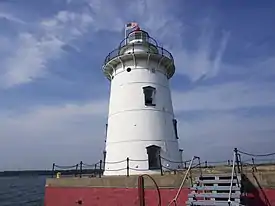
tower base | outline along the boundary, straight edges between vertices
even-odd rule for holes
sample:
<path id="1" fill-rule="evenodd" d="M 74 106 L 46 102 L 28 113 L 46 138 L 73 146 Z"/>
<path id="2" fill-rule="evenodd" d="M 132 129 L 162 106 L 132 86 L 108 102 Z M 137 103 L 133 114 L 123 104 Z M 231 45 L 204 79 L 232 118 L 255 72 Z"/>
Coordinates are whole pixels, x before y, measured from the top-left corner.
<path id="1" fill-rule="evenodd" d="M 133 206 L 139 206 L 143 200 L 144 205 L 158 205 L 158 199 L 159 197 L 155 183 L 145 176 L 144 175 L 143 192 L 141 196 L 139 185 L 140 185 L 139 176 L 104 176 L 100 178 L 96 177 L 91 178 L 87 177 L 61 177 L 57 179 L 53 178 L 47 179 L 45 191 L 45 206 L 73 206 L 77 205 L 102 206 L 108 205 Z M 241 199 L 245 199 L 246 205 L 253 206 L 260 206 L 275 205 L 275 170 L 267 166 L 263 166 L 260 171 L 253 173 L 248 172 L 243 176 L 241 181 L 242 189 L 242 194 Z M 184 171 L 183 173 L 165 173 L 163 176 L 159 175 L 151 175 L 158 187 L 162 205 L 168 205 L 170 201 L 174 198 L 178 191 L 184 175 Z M 190 198 L 190 186 L 196 184 L 193 180 L 201 174 L 199 170 L 192 170 L 192 178 L 188 178 L 182 188 L 179 196 L 177 200 L 177 205 L 186 205 L 186 201 Z M 203 175 L 209 175 L 222 174 L 231 176 L 231 167 L 220 167 L 208 169 L 208 168 L 203 169 Z M 251 171 L 249 167 L 247 171 Z"/>

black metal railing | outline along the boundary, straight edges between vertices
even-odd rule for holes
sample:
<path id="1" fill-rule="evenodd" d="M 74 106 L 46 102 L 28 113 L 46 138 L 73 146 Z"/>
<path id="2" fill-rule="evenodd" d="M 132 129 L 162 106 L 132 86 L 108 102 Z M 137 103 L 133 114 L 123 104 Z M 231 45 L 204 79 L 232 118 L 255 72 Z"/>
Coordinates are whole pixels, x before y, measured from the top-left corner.
<path id="1" fill-rule="evenodd" d="M 77 173 L 79 164 L 72 165 L 68 166 L 64 166 L 58 165 L 54 163 L 53 162 L 52 171 L 52 177 L 54 177 L 54 175 L 58 173 L 62 173 L 64 175 L 72 175 L 77 176 Z"/>
<path id="2" fill-rule="evenodd" d="M 105 162 L 101 160 L 96 163 L 92 164 L 87 164 L 82 161 L 78 164 L 67 166 L 63 166 L 53 163 L 52 170 L 52 178 L 59 172 L 63 175 L 71 175 L 81 177 L 87 175 L 90 177 L 101 177 L 104 171 L 125 171 L 125 175 L 128 176 L 130 175 L 130 171 L 148 171 L 150 168 L 135 168 L 131 166 L 130 162 L 148 162 L 148 159 L 132 159 L 127 157 L 126 159 L 117 161 L 109 162 Z M 253 171 L 257 171 L 257 167 L 261 166 L 270 165 L 275 165 L 275 153 L 263 154 L 260 155 L 247 153 L 239 150 L 236 147 L 234 150 L 236 167 L 239 174 L 243 174 L 243 168 L 246 167 L 252 168 Z M 176 161 L 168 159 L 159 155 L 159 167 L 154 169 L 159 169 L 162 176 L 165 171 L 172 171 L 174 172 L 186 170 L 191 160 L 180 161 Z M 199 157 L 199 164 L 193 165 L 192 168 L 209 168 L 222 167 L 232 167 L 233 163 L 234 165 L 233 160 L 215 161 L 201 161 Z M 124 165 L 120 168 L 112 169 L 106 169 L 105 164 L 117 164 Z M 246 156 L 250 157 L 242 160 L 241 155 Z M 170 167 L 169 163 L 174 164 Z"/>
<path id="3" fill-rule="evenodd" d="M 128 45 L 121 47 L 119 47 L 110 52 L 107 56 L 104 61 L 104 65 L 106 65 L 108 62 L 117 57 L 124 55 L 121 51 L 127 46 L 127 54 L 138 53 L 136 52 L 140 51 L 140 45 L 146 45 L 145 49 L 146 48 L 145 52 L 146 52 L 149 54 L 158 54 L 164 57 L 169 58 L 173 63 L 174 61 L 172 54 L 167 50 L 160 46 L 146 43 L 141 43 L 139 44 L 128 44 Z M 141 51 L 144 52 L 144 51 L 145 50 Z"/>
<path id="4" fill-rule="evenodd" d="M 64 166 L 58 165 L 54 163 L 52 169 L 52 177 L 54 177 L 59 171 L 63 177 L 69 175 L 77 177 L 87 176 L 90 177 L 101 177 L 104 171 L 125 171 L 125 176 L 130 176 L 130 171 L 148 171 L 150 168 L 135 168 L 131 166 L 130 162 L 148 162 L 148 159 L 134 159 L 126 158 L 126 159 L 118 161 L 109 162 L 105 162 L 101 160 L 96 163 L 92 164 L 87 164 L 82 161 L 78 164 L 68 166 Z M 164 172 L 170 171 L 176 173 L 180 171 L 185 171 L 192 160 L 178 161 L 170 160 L 164 157 L 159 156 L 159 167 L 154 169 L 158 169 L 163 176 Z M 241 161 L 239 156 L 237 153 L 238 157 L 236 159 L 236 166 L 239 172 L 244 168 L 242 167 L 253 166 L 255 170 L 257 166 L 269 164 L 275 165 L 275 160 L 273 161 L 270 159 L 255 159 L 255 157 Z M 195 165 L 192 165 L 192 168 L 204 168 L 227 167 L 232 167 L 233 160 L 215 161 L 201 161 L 199 158 L 199 163 Z M 108 169 L 104 166 L 107 164 L 118 164 L 123 165 L 119 168 L 113 169 Z M 173 164 L 172 167 L 166 165 L 170 163 Z"/>
<path id="5" fill-rule="evenodd" d="M 243 170 L 244 167 L 248 167 L 252 168 L 253 173 L 254 172 L 258 170 L 257 167 L 262 166 L 264 166 L 275 165 L 275 153 L 259 154 L 254 154 L 242 151 L 236 148 L 235 147 L 234 152 L 236 156 L 236 161 L 238 172 L 242 175 L 244 171 Z M 243 160 L 242 161 L 242 157 L 244 157 L 247 159 Z"/>

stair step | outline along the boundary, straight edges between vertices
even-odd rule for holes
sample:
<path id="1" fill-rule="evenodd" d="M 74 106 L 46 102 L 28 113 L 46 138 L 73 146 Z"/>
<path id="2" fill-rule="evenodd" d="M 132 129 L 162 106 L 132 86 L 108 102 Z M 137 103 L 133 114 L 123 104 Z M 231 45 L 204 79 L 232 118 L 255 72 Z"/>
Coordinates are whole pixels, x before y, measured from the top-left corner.
<path id="1" fill-rule="evenodd" d="M 222 184 L 226 183 L 224 184 L 229 183 L 229 185 L 231 181 L 229 178 L 228 180 L 226 179 L 227 180 L 221 179 L 217 180 L 199 180 L 198 182 L 205 184 Z M 238 183 L 237 179 L 233 179 L 233 183 L 237 183 L 236 184 Z"/>
<path id="2" fill-rule="evenodd" d="M 199 186 L 195 187 L 191 187 L 190 190 L 200 190 L 215 191 L 225 191 L 229 190 L 228 191 L 230 190 L 230 186 Z M 232 189 L 232 191 L 240 191 L 240 188 L 236 186 L 233 186 Z"/>
<path id="3" fill-rule="evenodd" d="M 225 175 L 227 174 L 219 175 L 215 175 L 211 174 L 213 175 L 205 175 L 194 178 L 197 180 L 201 180 L 208 179 L 208 180 L 213 179 L 231 179 L 231 175 Z M 242 177 L 238 176 L 233 176 L 233 179 L 239 179 Z"/>
<path id="4" fill-rule="evenodd" d="M 188 197 L 193 198 L 193 197 L 202 198 L 227 198 L 229 197 L 229 193 L 198 193 L 200 194 L 196 193 L 192 193 L 188 194 Z M 231 194 L 231 198 L 237 199 L 240 198 L 240 192 L 239 194 L 233 193 Z"/>
<path id="5" fill-rule="evenodd" d="M 230 173 L 216 173 L 218 174 L 212 173 L 207 173 L 209 174 L 205 173 L 201 176 L 204 177 L 211 177 L 216 176 L 227 177 L 227 176 L 231 177 L 232 174 Z M 235 173 L 234 176 L 236 177 Z M 239 176 L 238 174 L 237 176 Z M 199 175 L 198 177 L 200 177 Z"/>
<path id="6" fill-rule="evenodd" d="M 192 188 L 196 188 L 209 187 L 216 187 L 216 188 L 220 187 L 225 188 L 223 187 L 228 187 L 228 189 L 223 190 L 225 191 L 229 191 L 230 185 L 223 185 L 207 184 L 202 184 L 196 185 L 198 184 L 193 184 L 193 186 L 189 189 L 192 190 Z M 235 190 L 234 188 L 242 188 L 236 184 L 235 186 L 233 183 L 232 188 L 232 192 L 234 193 L 238 191 L 240 191 L 240 189 Z M 207 190 L 205 189 L 196 189 L 199 190 Z M 216 189 L 212 191 L 217 191 Z"/>
<path id="7" fill-rule="evenodd" d="M 221 201 L 205 200 L 200 200 L 196 201 L 188 201 L 187 200 L 186 205 L 191 205 L 206 206 L 237 206 L 240 204 L 236 202 L 231 202 L 231 204 L 228 203 L 228 201 Z"/>

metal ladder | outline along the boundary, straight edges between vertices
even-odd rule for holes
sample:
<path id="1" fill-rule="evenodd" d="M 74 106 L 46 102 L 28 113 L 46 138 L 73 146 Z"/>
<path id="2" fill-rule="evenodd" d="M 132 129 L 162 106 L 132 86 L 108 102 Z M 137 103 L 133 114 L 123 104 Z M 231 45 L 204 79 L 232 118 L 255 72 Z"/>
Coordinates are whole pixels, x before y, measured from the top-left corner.
<path id="1" fill-rule="evenodd" d="M 191 192 L 188 196 L 188 200 L 185 205 L 196 205 L 211 206 L 215 205 L 220 206 L 235 206 L 240 205 L 241 191 L 240 185 L 241 179 L 241 175 L 234 175 L 232 179 L 231 174 L 205 174 L 199 177 L 196 177 L 194 185 L 190 187 Z M 231 197 L 229 202 L 229 196 Z"/>

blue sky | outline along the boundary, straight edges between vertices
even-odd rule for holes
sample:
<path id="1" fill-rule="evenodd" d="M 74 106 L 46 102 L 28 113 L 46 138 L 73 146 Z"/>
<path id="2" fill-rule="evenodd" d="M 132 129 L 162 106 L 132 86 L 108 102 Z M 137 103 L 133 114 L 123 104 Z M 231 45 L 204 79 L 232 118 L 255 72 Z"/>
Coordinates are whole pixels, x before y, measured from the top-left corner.
<path id="1" fill-rule="evenodd" d="M 234 146 L 253 153 L 263 153 L 274 152 L 275 140 L 275 24 L 274 1 L 220 1 L 216 0 L 202 1 L 195 0 L 191 1 L 139 0 L 134 1 L 118 0 L 50 0 L 46 1 L 28 0 L 0 0 L 0 7 L 0 129 L 0 169 L 50 168 L 53 162 L 63 165 L 71 165 L 82 160 L 90 164 L 101 158 L 104 147 L 104 135 L 108 109 L 109 83 L 102 73 L 101 68 L 105 56 L 117 46 L 123 37 L 123 27 L 126 22 L 136 21 L 168 50 L 172 52 L 176 65 L 176 73 L 171 80 L 171 87 L 175 114 L 179 122 L 180 147 L 184 149 L 184 158 L 188 159 L 193 155 L 199 155 L 204 160 L 225 160 L 231 158 Z"/>

